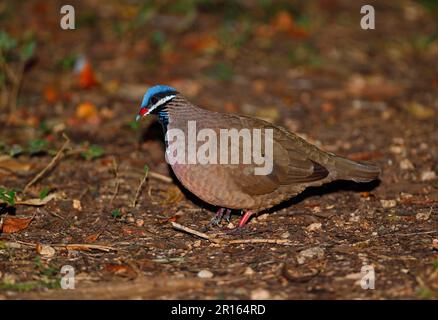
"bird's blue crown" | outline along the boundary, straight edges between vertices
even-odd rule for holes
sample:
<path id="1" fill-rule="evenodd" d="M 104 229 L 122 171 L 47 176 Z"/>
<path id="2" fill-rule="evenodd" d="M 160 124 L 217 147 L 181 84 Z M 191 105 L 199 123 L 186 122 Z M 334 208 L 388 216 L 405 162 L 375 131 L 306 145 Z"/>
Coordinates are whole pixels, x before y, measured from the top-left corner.
<path id="1" fill-rule="evenodd" d="M 150 87 L 145 94 L 142 101 L 141 107 L 145 107 L 148 105 L 151 98 L 152 97 L 157 94 L 167 92 L 171 92 L 175 93 L 178 91 L 174 88 L 166 85 L 157 85 Z"/>

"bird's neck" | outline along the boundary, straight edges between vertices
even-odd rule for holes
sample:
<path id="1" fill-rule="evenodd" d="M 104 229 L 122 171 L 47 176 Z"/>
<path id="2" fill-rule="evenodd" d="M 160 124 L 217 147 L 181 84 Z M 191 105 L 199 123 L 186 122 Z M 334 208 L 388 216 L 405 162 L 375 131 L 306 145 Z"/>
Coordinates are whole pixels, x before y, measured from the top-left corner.
<path id="1" fill-rule="evenodd" d="M 168 124 L 169 124 L 169 114 L 167 110 L 163 110 L 158 113 L 158 118 L 160 123 L 162 124 L 164 132 L 166 133 Z"/>
<path id="2" fill-rule="evenodd" d="M 164 109 L 158 112 L 158 120 L 162 125 L 165 134 L 167 132 L 168 128 L 179 127 L 183 126 L 183 124 L 188 122 L 188 121 L 196 119 L 199 114 L 206 110 L 198 108 L 192 104 L 183 97 L 178 95 L 168 103 Z"/>

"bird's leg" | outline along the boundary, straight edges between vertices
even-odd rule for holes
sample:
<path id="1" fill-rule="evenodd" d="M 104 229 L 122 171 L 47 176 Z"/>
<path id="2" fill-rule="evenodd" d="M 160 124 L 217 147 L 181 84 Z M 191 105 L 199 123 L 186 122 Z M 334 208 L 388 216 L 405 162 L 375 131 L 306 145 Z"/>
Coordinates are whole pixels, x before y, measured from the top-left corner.
<path id="1" fill-rule="evenodd" d="M 225 208 L 220 208 L 215 215 L 211 220 L 210 222 L 210 226 L 218 226 L 220 223 L 224 215 Z M 228 214 L 228 211 L 227 212 Z"/>
<path id="2" fill-rule="evenodd" d="M 231 209 L 226 209 L 226 212 L 223 217 L 227 222 L 228 224 L 230 221 L 231 213 Z"/>
<path id="3" fill-rule="evenodd" d="M 236 228 L 241 228 L 247 223 L 249 219 L 254 213 L 255 212 L 250 211 L 246 211 L 240 219 L 238 225 L 238 227 Z"/>

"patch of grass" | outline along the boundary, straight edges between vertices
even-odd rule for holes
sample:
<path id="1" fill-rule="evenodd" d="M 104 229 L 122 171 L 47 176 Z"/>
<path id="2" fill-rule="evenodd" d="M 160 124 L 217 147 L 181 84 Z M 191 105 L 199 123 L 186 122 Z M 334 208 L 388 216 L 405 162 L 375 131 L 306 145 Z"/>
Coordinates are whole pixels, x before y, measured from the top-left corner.
<path id="1" fill-rule="evenodd" d="M 43 188 L 39 194 L 39 198 L 42 200 L 47 197 L 47 196 L 50 192 L 50 188 L 46 187 L 44 188 Z"/>
<path id="2" fill-rule="evenodd" d="M 43 153 L 47 152 L 48 142 L 47 140 L 41 139 L 37 139 L 29 141 L 28 145 L 28 149 L 27 149 L 30 155 L 34 155 Z"/>
<path id="3" fill-rule="evenodd" d="M 9 92 L 6 101 L 6 105 L 9 105 L 10 109 L 14 110 L 17 106 L 18 97 L 22 81 L 26 67 L 31 59 L 34 57 L 36 46 L 36 41 L 32 32 L 25 32 L 16 38 L 3 30 L 0 30 L 0 65 L 2 66 L 0 69 L 1 78 L 0 83 L 1 84 L 0 89 L 4 92 Z"/>
<path id="4" fill-rule="evenodd" d="M 81 156 L 88 161 L 96 159 L 104 155 L 105 152 L 103 148 L 99 146 L 95 145 L 91 145 L 86 150 L 81 153 Z"/>
<path id="5" fill-rule="evenodd" d="M 434 0 L 415 0 L 419 3 L 425 8 L 429 11 L 434 12 L 438 11 L 438 3 Z"/>
<path id="6" fill-rule="evenodd" d="M 40 286 L 40 282 L 36 281 L 28 281 L 30 282 L 12 283 L 0 283 L 0 289 L 8 290 L 12 290 L 21 292 L 25 292 L 30 291 L 36 289 Z"/>
<path id="7" fill-rule="evenodd" d="M 111 212 L 111 216 L 116 219 L 121 217 L 122 215 L 121 211 L 120 209 L 116 209 Z"/>
<path id="8" fill-rule="evenodd" d="M 39 256 L 35 258 L 34 265 L 42 279 L 34 281 L 15 282 L 9 281 L 4 281 L 0 283 L 0 289 L 8 290 L 12 290 L 21 292 L 25 292 L 30 291 L 41 288 L 45 288 L 52 289 L 60 287 L 60 279 L 54 276 L 58 274 L 58 270 L 55 266 L 49 265 L 45 266 L 42 262 Z"/>
<path id="9" fill-rule="evenodd" d="M 45 266 L 42 262 L 40 257 L 38 256 L 37 255 L 34 262 L 35 266 L 41 275 L 48 277 L 52 277 L 58 274 L 58 268 L 49 264 L 50 265 Z"/>
<path id="10" fill-rule="evenodd" d="M 166 43 L 166 35 L 161 31 L 154 31 L 151 35 L 151 41 L 153 45 L 159 48 L 163 48 Z"/>
<path id="11" fill-rule="evenodd" d="M 6 203 L 10 206 L 14 206 L 15 204 L 15 196 L 16 194 L 14 190 L 7 189 L 3 188 L 0 188 L 0 200 L 1 200 Z"/>
<path id="12" fill-rule="evenodd" d="M 414 49 L 421 51 L 423 50 L 427 50 L 433 43 L 437 41 L 438 37 L 438 33 L 433 33 L 428 35 L 420 34 L 419 34 L 415 36 L 411 39 L 411 45 L 412 45 Z"/>
<path id="13" fill-rule="evenodd" d="M 433 296 L 433 292 L 429 289 L 424 287 L 420 287 L 418 293 L 421 299 L 432 299 L 434 295 Z"/>
<path id="14" fill-rule="evenodd" d="M 57 67 L 62 69 L 63 70 L 73 70 L 73 69 L 78 57 L 78 54 L 74 53 L 72 53 L 57 61 L 56 66 L 57 64 Z"/>
<path id="15" fill-rule="evenodd" d="M 141 128 L 140 121 L 137 121 L 133 120 L 128 123 L 128 125 L 133 131 L 137 131 Z"/>

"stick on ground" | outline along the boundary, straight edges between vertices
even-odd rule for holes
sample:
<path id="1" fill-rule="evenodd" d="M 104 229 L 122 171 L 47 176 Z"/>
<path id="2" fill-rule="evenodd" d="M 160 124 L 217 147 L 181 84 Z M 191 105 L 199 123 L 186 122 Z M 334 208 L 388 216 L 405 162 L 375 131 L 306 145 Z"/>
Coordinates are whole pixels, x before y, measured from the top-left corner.
<path id="1" fill-rule="evenodd" d="M 55 166 L 57 162 L 62 156 L 64 151 L 67 147 L 70 142 L 70 140 L 67 136 L 66 134 L 63 134 L 64 139 L 66 140 L 55 156 L 52 159 L 49 164 L 32 179 L 25 187 L 23 191 L 25 194 L 29 187 L 30 187 L 38 181 L 51 169 Z"/>
<path id="2" fill-rule="evenodd" d="M 147 178 L 149 174 L 149 168 L 146 166 L 145 165 L 144 171 L 144 175 L 137 189 L 135 196 L 133 200 L 132 205 L 133 209 L 136 206 L 138 198 L 145 182 L 146 182 Z"/>
<path id="3" fill-rule="evenodd" d="M 168 183 L 172 183 L 172 178 L 169 177 L 155 172 L 150 171 L 149 174 L 150 177 L 160 181 Z"/>
<path id="4" fill-rule="evenodd" d="M 221 241 L 213 238 L 204 233 L 197 231 L 188 227 L 182 225 L 175 222 L 171 222 L 172 226 L 177 230 L 183 231 L 197 236 L 204 239 L 208 240 L 215 243 L 220 243 Z"/>
<path id="5" fill-rule="evenodd" d="M 205 239 L 217 244 L 261 244 L 259 243 L 266 244 L 273 244 L 290 245 L 292 244 L 290 240 L 284 239 L 240 239 L 234 240 L 220 239 L 211 237 L 205 233 L 201 232 L 195 230 L 177 223 L 171 222 L 172 226 L 177 230 L 183 231 L 197 236 L 201 238 Z"/>

